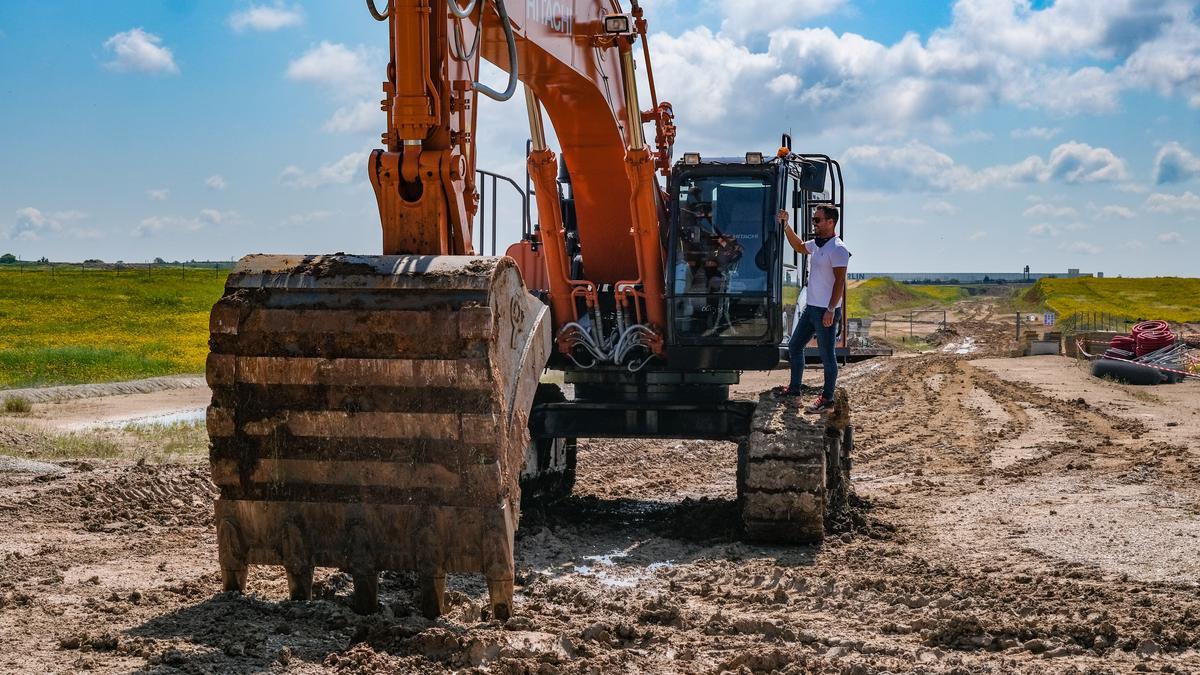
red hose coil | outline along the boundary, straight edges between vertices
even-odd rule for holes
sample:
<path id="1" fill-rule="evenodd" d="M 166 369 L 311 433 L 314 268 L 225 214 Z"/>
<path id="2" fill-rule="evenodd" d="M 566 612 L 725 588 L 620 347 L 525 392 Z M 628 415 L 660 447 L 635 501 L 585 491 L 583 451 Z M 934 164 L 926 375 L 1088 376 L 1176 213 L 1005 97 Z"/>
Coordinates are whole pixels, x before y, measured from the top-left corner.
<path id="1" fill-rule="evenodd" d="M 1165 321 L 1146 321 L 1133 326 L 1131 338 L 1134 344 L 1134 351 L 1139 357 L 1171 345 L 1176 341 L 1176 336 Z"/>

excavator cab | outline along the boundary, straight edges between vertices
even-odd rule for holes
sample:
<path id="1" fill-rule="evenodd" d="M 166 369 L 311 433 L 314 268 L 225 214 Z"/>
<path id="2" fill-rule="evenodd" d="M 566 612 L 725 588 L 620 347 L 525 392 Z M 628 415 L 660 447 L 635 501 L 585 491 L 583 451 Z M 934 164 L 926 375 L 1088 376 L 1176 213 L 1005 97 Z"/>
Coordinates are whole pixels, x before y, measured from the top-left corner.
<path id="1" fill-rule="evenodd" d="M 670 280 L 670 343 L 678 345 L 737 345 L 774 344 L 780 328 L 774 312 L 770 311 L 772 296 L 778 297 L 778 282 L 769 271 L 778 267 L 777 184 L 774 167 L 720 164 L 712 164 L 686 168 L 671 184 Z"/>
<path id="2" fill-rule="evenodd" d="M 782 209 L 793 210 L 800 231 L 809 229 L 809 206 L 821 203 L 830 160 L 790 156 L 763 162 L 761 153 L 751 153 L 745 158 L 701 159 L 697 153 L 688 153 L 674 166 L 668 188 L 668 214 L 666 235 L 669 368 L 718 368 L 724 370 L 766 370 L 779 364 L 779 344 L 790 331 L 799 282 L 790 253 L 776 214 Z"/>

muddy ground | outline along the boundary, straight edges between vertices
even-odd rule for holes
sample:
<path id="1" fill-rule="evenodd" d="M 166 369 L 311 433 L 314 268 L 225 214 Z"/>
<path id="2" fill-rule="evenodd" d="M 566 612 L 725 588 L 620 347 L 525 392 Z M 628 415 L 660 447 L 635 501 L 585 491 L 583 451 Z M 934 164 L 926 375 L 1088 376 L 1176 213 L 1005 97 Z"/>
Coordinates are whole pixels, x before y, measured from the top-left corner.
<path id="1" fill-rule="evenodd" d="M 348 610 L 349 578 L 321 570 L 313 603 L 288 602 L 282 569 L 253 568 L 246 597 L 219 593 L 210 486 L 204 457 L 193 453 L 165 463 L 128 458 L 37 461 L 20 448 L 59 414 L 75 423 L 82 404 L 39 404 L 37 428 L 0 417 L 0 443 L 13 458 L 0 458 L 0 672 L 286 673 L 491 672 L 947 672 L 1200 672 L 1200 382 L 1140 389 L 1094 380 L 1081 365 L 1060 357 L 1007 358 L 1013 345 L 1001 314 L 984 298 L 953 313 L 954 334 L 932 337 L 939 351 L 854 364 L 842 373 L 855 408 L 856 444 L 852 476 L 860 500 L 858 526 L 817 547 L 775 548 L 741 543 L 734 528 L 734 445 L 708 442 L 582 441 L 576 495 L 552 507 L 524 513 L 519 535 L 517 616 L 503 624 L 488 620 L 485 587 L 474 577 L 451 578 L 450 614 L 434 623 L 416 616 L 414 579 L 387 573 L 381 585 L 382 614 L 362 618 Z M 738 391 L 748 397 L 786 378 L 786 374 L 747 375 Z"/>

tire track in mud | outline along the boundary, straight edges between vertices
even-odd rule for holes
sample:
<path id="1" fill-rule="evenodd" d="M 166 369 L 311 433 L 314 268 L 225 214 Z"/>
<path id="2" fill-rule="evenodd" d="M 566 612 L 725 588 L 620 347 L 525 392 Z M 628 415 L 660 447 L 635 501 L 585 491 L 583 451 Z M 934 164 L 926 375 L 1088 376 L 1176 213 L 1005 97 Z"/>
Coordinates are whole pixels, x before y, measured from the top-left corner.
<path id="1" fill-rule="evenodd" d="M 113 469 L 95 469 L 84 463 L 84 469 L 63 479 L 63 483 L 38 492 L 23 500 L 17 508 L 17 516 L 35 511 L 47 522 L 62 523 L 79 527 L 87 531 L 114 531 L 143 528 L 147 526 L 206 526 L 212 523 L 213 502 L 217 493 L 206 466 L 186 465 L 155 465 L 141 464 Z"/>
<path id="2" fill-rule="evenodd" d="M 998 443 L 1015 439 L 1031 427 L 1031 410 L 1049 418 L 1067 429 L 1068 442 L 1037 444 L 1045 452 L 1007 468 L 1007 475 L 1020 475 L 1043 467 L 1062 468 L 1085 453 L 1107 460 L 1145 461 L 1145 452 L 1137 451 L 1131 459 L 1125 446 L 1134 445 L 1147 430 L 1141 421 L 1108 415 L 1081 400 L 1065 401 L 1043 394 L 1031 385 L 1004 380 L 987 370 L 970 365 L 968 356 L 928 354 L 897 361 L 868 381 L 854 383 L 857 435 L 856 457 L 860 464 L 871 464 L 875 474 L 884 470 L 895 473 L 916 469 L 948 474 L 975 471 L 986 473 L 990 463 L 989 454 Z M 1008 418 L 998 431 L 988 431 L 988 418 L 968 401 L 975 389 L 988 397 Z M 924 454 L 914 448 L 928 448 Z"/>
<path id="3" fill-rule="evenodd" d="M 900 473 L 906 471 L 936 469 L 938 473 L 964 473 L 979 469 L 985 460 L 983 450 L 988 439 L 981 431 L 987 422 L 979 411 L 963 404 L 966 396 L 973 386 L 974 373 L 963 367 L 964 357 L 930 354 L 896 361 L 885 371 L 868 382 L 857 382 L 853 392 L 856 424 L 856 462 L 870 464 L 872 473 Z"/>

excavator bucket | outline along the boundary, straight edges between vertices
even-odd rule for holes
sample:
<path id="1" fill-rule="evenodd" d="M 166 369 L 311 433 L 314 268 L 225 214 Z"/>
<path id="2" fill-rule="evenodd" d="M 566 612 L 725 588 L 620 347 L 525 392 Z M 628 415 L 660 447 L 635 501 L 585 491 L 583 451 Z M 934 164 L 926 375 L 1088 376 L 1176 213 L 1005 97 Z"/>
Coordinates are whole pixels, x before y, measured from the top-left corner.
<path id="1" fill-rule="evenodd" d="M 552 346 L 548 308 L 527 292 L 515 263 L 510 258 L 450 256 L 337 256 L 248 256 L 237 264 L 212 312 L 207 378 L 213 394 L 207 418 L 213 479 L 221 492 L 216 504 L 220 566 L 225 590 L 244 591 L 248 565 L 283 565 L 293 600 L 311 597 L 314 567 L 336 567 L 353 576 L 355 610 L 366 613 L 376 610 L 378 573 L 384 570 L 414 571 L 420 580 L 422 609 L 429 616 L 442 613 L 445 573 L 483 573 L 488 583 L 494 616 L 505 619 L 513 609 L 513 545 L 520 501 L 519 479 L 529 438 L 528 417 L 540 376 Z"/>

